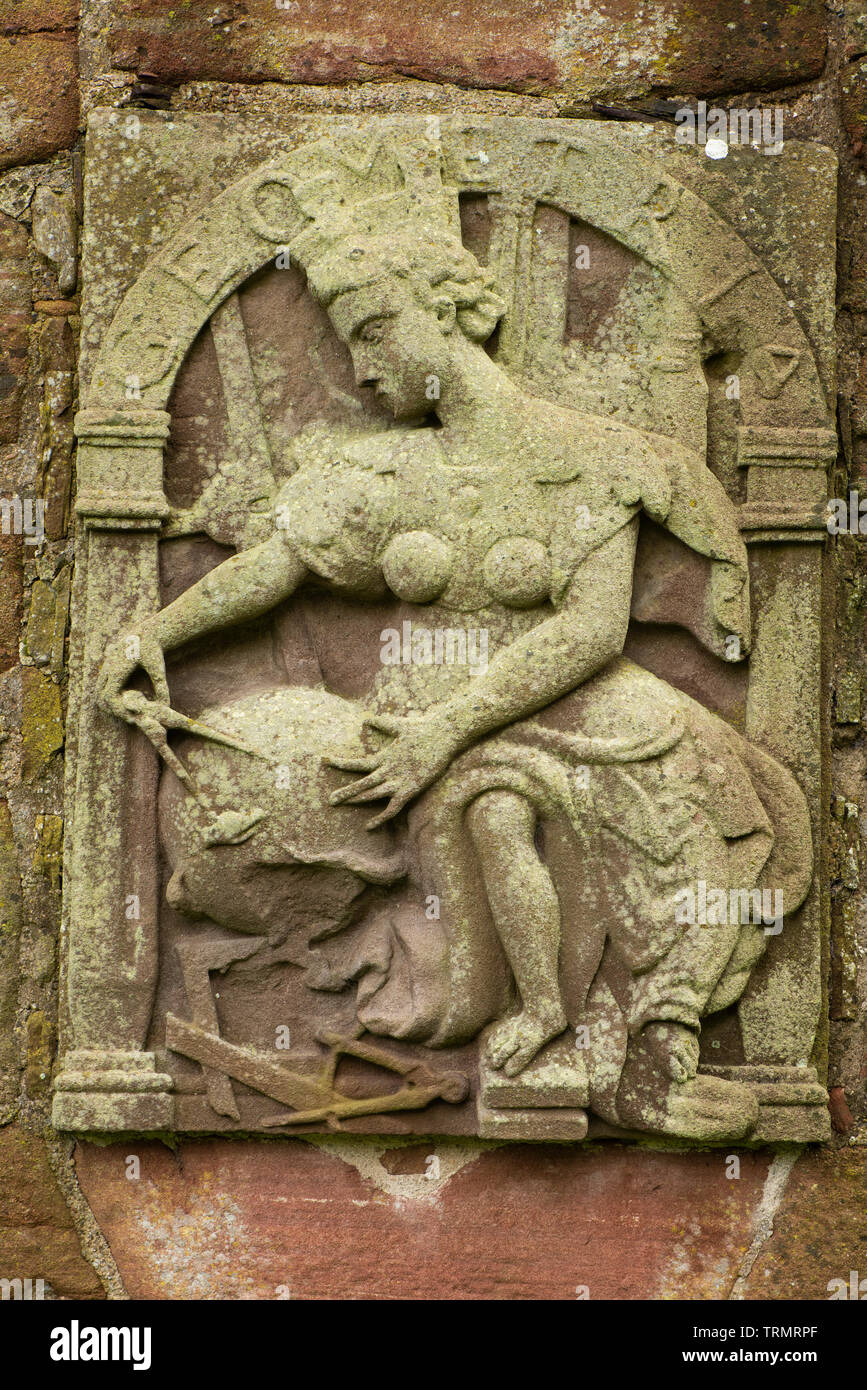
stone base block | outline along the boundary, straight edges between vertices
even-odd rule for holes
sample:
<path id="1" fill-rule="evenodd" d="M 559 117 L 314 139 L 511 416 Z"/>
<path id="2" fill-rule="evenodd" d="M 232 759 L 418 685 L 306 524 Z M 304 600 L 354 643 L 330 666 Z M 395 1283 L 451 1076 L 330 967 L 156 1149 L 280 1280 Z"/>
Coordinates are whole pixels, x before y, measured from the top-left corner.
<path id="1" fill-rule="evenodd" d="M 589 1102 L 589 1080 L 583 1052 L 576 1048 L 573 1032 L 569 1030 L 548 1044 L 518 1076 L 510 1077 L 488 1066 L 484 1060 L 485 1037 L 480 1044 L 480 1083 L 482 1100 L 490 1109 L 552 1108 L 584 1108 Z"/>
<path id="2" fill-rule="evenodd" d="M 588 1121 L 587 1113 L 582 1109 L 559 1108 L 505 1109 L 496 1110 L 488 1108 L 480 1098 L 478 1105 L 478 1137 L 508 1140 L 536 1140 L 542 1142 L 583 1140 L 587 1135 Z"/>
<path id="3" fill-rule="evenodd" d="M 174 1096 L 165 1093 L 89 1092 L 66 1091 L 55 1094 L 52 1110 L 52 1124 L 59 1130 L 83 1132 L 161 1132 L 174 1128 Z"/>
<path id="4" fill-rule="evenodd" d="M 702 1066 L 702 1072 L 747 1085 L 753 1090 L 759 1102 L 759 1119 L 749 1138 L 749 1142 L 824 1142 L 832 1136 L 827 1092 L 819 1081 L 815 1068 L 771 1064 L 765 1065 L 745 1064 L 738 1066 Z"/>
<path id="5" fill-rule="evenodd" d="M 831 1125 L 829 1112 L 826 1107 L 801 1105 L 764 1105 L 760 1106 L 758 1123 L 750 1136 L 750 1141 L 759 1140 L 763 1142 L 825 1142 L 831 1138 Z"/>

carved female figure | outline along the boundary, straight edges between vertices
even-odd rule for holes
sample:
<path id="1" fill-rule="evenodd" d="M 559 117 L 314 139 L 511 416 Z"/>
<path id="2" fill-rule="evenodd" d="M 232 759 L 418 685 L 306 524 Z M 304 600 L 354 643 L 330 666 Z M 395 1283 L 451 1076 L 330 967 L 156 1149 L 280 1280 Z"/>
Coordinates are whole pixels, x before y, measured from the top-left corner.
<path id="1" fill-rule="evenodd" d="M 726 1132 L 719 1118 L 739 1087 L 697 1082 L 699 1018 L 737 998 L 764 943 L 760 928 L 732 922 L 704 931 L 674 922 L 673 892 L 704 872 L 751 888 L 768 861 L 783 821 L 801 816 L 797 789 L 782 769 L 693 702 L 623 659 L 639 517 L 642 510 L 712 562 L 710 599 L 716 631 L 750 645 L 746 555 L 728 497 L 699 459 L 672 441 L 536 399 L 520 389 L 483 349 L 503 310 L 489 275 L 447 227 L 406 208 L 389 219 L 368 211 L 330 238 L 320 231 L 294 251 L 353 361 L 357 381 L 384 398 L 402 427 L 341 444 L 318 437 L 299 447 L 298 467 L 277 498 L 273 536 L 224 562 L 159 613 L 141 632 L 137 660 L 120 641 L 106 656 L 99 692 L 104 708 L 128 719 L 124 687 L 139 665 L 151 679 L 156 700 L 168 704 L 164 655 L 209 632 L 258 617 L 312 583 L 363 602 L 392 593 L 429 629 L 485 629 L 490 660 L 483 673 L 459 662 L 383 665 L 366 702 L 367 748 L 323 750 L 330 765 L 357 776 L 333 794 L 332 803 L 375 803 L 371 829 L 406 813 L 421 844 L 449 823 L 479 865 L 488 910 L 520 997 L 520 1008 L 497 1023 L 487 1040 L 487 1064 L 515 1076 L 585 1007 L 608 941 L 607 986 L 625 1018 L 629 1039 L 602 1111 L 620 1123 L 685 1132 Z M 564 1001 L 563 895 L 537 841 L 545 806 L 556 802 L 582 840 L 587 877 L 611 854 L 593 840 L 602 828 L 629 847 L 619 903 L 606 923 L 591 914 L 581 931 L 581 980 Z M 443 1023 L 433 1044 L 475 1032 L 490 1016 L 489 1005 L 469 1003 L 461 1024 Z M 575 799 L 574 766 L 589 767 L 597 798 Z M 790 909 L 807 886 L 802 874 L 788 882 Z"/>

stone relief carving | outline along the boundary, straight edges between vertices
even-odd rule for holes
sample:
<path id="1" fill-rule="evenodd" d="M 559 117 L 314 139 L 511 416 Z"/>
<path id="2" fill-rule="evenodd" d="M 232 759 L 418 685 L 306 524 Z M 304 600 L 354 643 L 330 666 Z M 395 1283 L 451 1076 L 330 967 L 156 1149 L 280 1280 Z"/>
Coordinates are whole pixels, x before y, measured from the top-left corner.
<path id="1" fill-rule="evenodd" d="M 104 337 L 77 428 L 82 447 L 80 511 L 90 542 L 79 594 L 78 768 L 69 855 L 68 1052 L 56 1087 L 55 1122 L 77 1130 L 352 1129 L 538 1139 L 648 1133 L 698 1141 L 821 1137 L 826 1122 L 815 1041 L 821 1000 L 821 894 L 814 880 L 811 815 L 817 793 L 817 625 L 823 468 L 835 449 L 824 390 L 808 341 L 763 264 L 695 192 L 596 124 L 496 119 L 473 127 L 409 119 L 320 134 L 233 183 L 170 239 L 132 286 Z M 747 491 L 708 456 L 708 360 L 739 353 L 738 465 L 748 470 Z M 668 674 L 652 633 L 688 639 L 691 669 Z M 584 258 L 594 272 L 584 283 L 571 270 Z M 279 348 L 296 339 L 291 369 Z"/>

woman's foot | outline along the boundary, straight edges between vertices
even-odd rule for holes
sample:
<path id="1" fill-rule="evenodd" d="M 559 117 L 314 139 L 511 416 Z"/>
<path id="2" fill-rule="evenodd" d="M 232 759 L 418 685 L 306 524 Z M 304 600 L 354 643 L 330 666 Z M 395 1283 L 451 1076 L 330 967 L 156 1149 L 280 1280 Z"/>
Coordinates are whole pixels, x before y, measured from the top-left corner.
<path id="1" fill-rule="evenodd" d="M 525 1009 L 516 1016 L 507 1019 L 494 1029 L 487 1041 L 485 1052 L 488 1063 L 495 1069 L 501 1068 L 506 1076 L 516 1076 L 528 1065 L 547 1042 L 561 1033 L 568 1024 L 563 1011 L 558 1008 L 542 1012 Z"/>
<path id="2" fill-rule="evenodd" d="M 678 1083 L 686 1082 L 696 1076 L 699 1060 L 699 1038 L 696 1032 L 682 1024 L 670 1021 L 650 1024 L 643 1030 L 642 1037 L 658 1067 L 667 1078 Z"/>
<path id="3" fill-rule="evenodd" d="M 647 1026 L 638 1037 L 630 1040 L 616 1098 L 616 1115 L 615 1122 L 626 1128 L 707 1142 L 732 1141 L 748 1133 L 758 1121 L 758 1103 L 755 1093 L 747 1085 L 697 1073 L 699 1037 L 695 1031 L 681 1024 L 668 1021 Z"/>

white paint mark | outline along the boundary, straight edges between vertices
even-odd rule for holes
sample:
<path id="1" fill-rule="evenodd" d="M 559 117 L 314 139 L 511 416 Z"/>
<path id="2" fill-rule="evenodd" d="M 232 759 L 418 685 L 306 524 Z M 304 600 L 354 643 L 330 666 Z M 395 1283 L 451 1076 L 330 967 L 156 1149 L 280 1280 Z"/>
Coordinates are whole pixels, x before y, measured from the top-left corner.
<path id="1" fill-rule="evenodd" d="M 447 1183 L 466 1165 L 474 1161 L 490 1146 L 477 1143 L 452 1143 L 437 1145 L 431 1143 L 431 1153 L 435 1148 L 439 1161 L 439 1177 L 432 1178 L 428 1170 L 409 1174 L 391 1174 L 379 1160 L 386 1151 L 394 1151 L 398 1146 L 373 1147 L 369 1142 L 350 1140 L 348 1136 L 335 1137 L 303 1136 L 305 1141 L 353 1166 L 363 1178 L 379 1191 L 394 1199 L 398 1210 L 406 1203 L 436 1205 Z M 420 1141 L 414 1140 L 413 1147 Z"/>
<path id="2" fill-rule="evenodd" d="M 802 1151 L 803 1146 L 794 1146 L 777 1154 L 769 1167 L 760 1201 L 755 1213 L 752 1241 L 739 1266 L 738 1273 L 729 1296 L 729 1300 L 743 1300 L 746 1296 L 746 1283 L 762 1247 L 773 1233 L 774 1218 L 782 1201 L 790 1175 Z"/>

